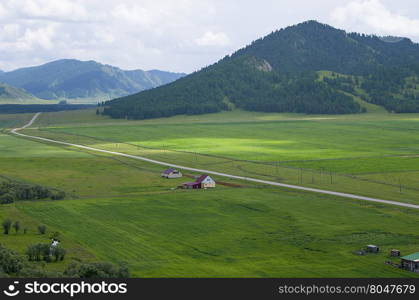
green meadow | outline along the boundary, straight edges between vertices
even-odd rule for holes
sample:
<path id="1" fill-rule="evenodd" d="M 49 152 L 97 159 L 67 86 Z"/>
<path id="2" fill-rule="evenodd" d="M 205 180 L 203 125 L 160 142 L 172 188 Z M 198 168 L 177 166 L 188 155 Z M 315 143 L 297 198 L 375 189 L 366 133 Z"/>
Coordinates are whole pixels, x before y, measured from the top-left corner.
<path id="1" fill-rule="evenodd" d="M 99 116 L 92 116 L 93 111 L 43 114 L 37 124 L 41 127 L 37 130 L 29 129 L 29 133 L 86 145 L 148 157 L 153 159 L 239 175 L 333 190 L 413 203 L 419 203 L 419 114 L 391 114 L 380 112 L 355 115 L 329 116 L 310 116 L 294 114 L 266 114 L 235 111 L 199 116 L 187 116 L 141 121 L 113 120 Z"/>
<path id="2" fill-rule="evenodd" d="M 4 131 L 0 136 L 0 175 L 24 182 L 40 184 L 65 191 L 68 197 L 64 200 L 21 202 L 0 206 L 0 221 L 7 218 L 20 220 L 30 228 L 27 234 L 0 235 L 0 243 L 23 253 L 28 245 L 48 238 L 38 234 L 35 227 L 44 223 L 50 232 L 59 231 L 69 254 L 64 263 L 50 264 L 46 268 L 61 270 L 74 258 L 95 261 L 126 262 L 134 277 L 413 277 L 418 275 L 386 265 L 385 261 L 399 262 L 389 257 L 390 249 L 396 248 L 407 254 L 419 251 L 419 235 L 417 231 L 419 211 L 259 185 L 222 178 L 215 180 L 239 185 L 235 188 L 218 184 L 216 189 L 195 191 L 174 189 L 190 178 L 167 180 L 160 177 L 161 167 L 143 162 L 14 137 Z M 259 178 L 323 188 L 419 204 L 419 115 L 399 115 L 380 113 L 340 116 L 311 116 L 292 114 L 269 114 L 234 111 L 200 116 L 178 116 L 171 118 L 140 121 L 114 120 L 95 115 L 95 110 L 42 114 L 39 120 L 26 133 L 154 158 L 164 161 Z M 0 126 L 7 128 L 24 124 L 32 115 L 0 116 Z M 354 251 L 361 249 L 368 244 L 378 244 L 383 251 L 379 254 L 355 255 Z M 186 172 L 188 176 L 199 175 Z"/>

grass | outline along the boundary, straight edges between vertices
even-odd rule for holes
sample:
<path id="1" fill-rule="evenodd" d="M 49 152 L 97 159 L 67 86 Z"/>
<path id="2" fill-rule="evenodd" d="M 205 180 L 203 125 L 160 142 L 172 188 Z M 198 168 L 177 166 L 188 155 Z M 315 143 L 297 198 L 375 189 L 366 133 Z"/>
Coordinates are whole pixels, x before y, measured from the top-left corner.
<path id="1" fill-rule="evenodd" d="M 40 130 L 27 129 L 29 133 L 105 149 L 139 155 L 169 162 L 240 175 L 249 176 L 292 184 L 296 184 L 406 202 L 419 203 L 419 138 L 417 134 L 419 127 L 419 114 L 397 115 L 377 112 L 365 114 L 337 116 L 311 116 L 292 114 L 262 114 L 237 111 L 199 116 L 200 120 L 196 121 L 197 116 L 179 117 L 142 121 L 113 120 L 95 115 L 93 111 L 41 115 L 39 122 Z"/>
<path id="2" fill-rule="evenodd" d="M 47 203 L 20 203 L 19 208 L 29 215 L 59 229 L 67 235 L 82 241 L 83 245 L 96 250 L 95 254 L 100 258 L 114 261 L 123 260 L 128 261 L 134 276 L 149 277 L 336 277 L 344 276 L 359 277 L 377 276 L 382 277 L 416 276 L 385 265 L 390 249 L 395 247 L 406 253 L 414 252 L 419 246 L 416 226 L 419 213 L 386 207 L 291 192 L 265 189 L 246 188 L 234 190 L 171 192 L 137 198 L 81 200 L 62 201 L 54 205 Z M 380 245 L 384 251 L 378 255 L 357 256 L 352 253 L 370 243 Z M 82 226 L 73 220 L 84 220 Z"/>
<path id="3" fill-rule="evenodd" d="M 397 248 L 405 255 L 419 250 L 419 236 L 417 232 L 418 212 L 414 210 L 263 186 L 222 179 L 242 186 L 235 188 L 219 185 L 213 190 L 189 191 L 172 189 L 188 179 L 165 180 L 160 178 L 161 167 L 138 161 L 27 140 L 4 134 L 0 136 L 0 174 L 17 180 L 51 186 L 67 192 L 67 199 L 60 201 L 21 202 L 0 206 L 0 221 L 6 218 L 19 219 L 32 229 L 27 235 L 0 236 L 0 242 L 22 253 L 28 245 L 46 239 L 34 231 L 38 224 L 46 224 L 49 230 L 61 232 L 70 257 L 64 263 L 47 266 L 61 271 L 73 256 L 91 260 L 126 261 L 134 277 L 414 277 L 418 275 L 383 264 L 386 260 L 399 261 L 388 257 L 390 249 Z M 418 185 L 417 136 L 419 115 L 368 114 L 347 116 L 308 116 L 293 114 L 263 114 L 238 111 L 200 116 L 184 116 L 143 121 L 112 120 L 95 114 L 95 110 L 42 114 L 34 129 L 27 129 L 29 133 L 195 166 L 287 182 L 298 183 L 302 178 L 302 185 L 321 187 L 368 195 L 380 195 L 390 199 L 418 203 Z M 0 124 L 5 127 L 17 126 L 28 120 L 32 115 L 0 116 Z M 353 253 L 368 244 L 378 244 L 383 251 L 376 255 L 357 256 Z M 400 174 L 404 176 L 402 194 L 397 183 Z M 329 170 L 333 170 L 333 183 L 329 182 Z"/>
<path id="4" fill-rule="evenodd" d="M 50 237 L 52 233 L 58 231 L 57 229 L 51 226 L 47 226 L 47 232 L 43 235 L 39 234 L 37 227 L 44 224 L 40 220 L 33 218 L 21 210 L 17 208 L 15 204 L 11 204 L 7 205 L 0 205 L 0 221 L 3 222 L 6 218 L 13 222 L 20 221 L 21 229 L 16 233 L 13 227 L 8 235 L 1 233 L 0 236 L 0 244 L 21 254 L 24 255 L 29 245 L 40 243 L 51 243 L 51 238 Z M 69 238 L 65 235 L 60 234 L 61 245 L 68 251 L 67 258 L 62 262 L 56 262 L 48 264 L 47 270 L 52 271 L 63 271 L 70 262 L 74 259 L 90 260 L 94 259 L 94 255 L 86 248 L 81 246 L 77 241 Z M 32 263 L 35 265 L 43 268 L 42 263 Z M 27 228 L 26 233 L 24 233 L 24 228 Z"/>

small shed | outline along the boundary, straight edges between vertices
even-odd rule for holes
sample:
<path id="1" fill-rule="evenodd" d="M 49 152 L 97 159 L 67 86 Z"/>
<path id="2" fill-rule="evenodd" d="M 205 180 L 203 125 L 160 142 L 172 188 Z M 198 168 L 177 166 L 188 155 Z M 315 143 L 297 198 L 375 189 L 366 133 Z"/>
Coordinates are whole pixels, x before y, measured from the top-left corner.
<path id="1" fill-rule="evenodd" d="M 51 244 L 51 248 L 53 248 L 58 247 L 59 243 L 59 241 L 55 239 L 54 238 Z"/>
<path id="2" fill-rule="evenodd" d="M 372 253 L 378 253 L 379 251 L 379 247 L 374 245 L 367 245 L 366 250 L 367 248 L 367 252 Z"/>
<path id="3" fill-rule="evenodd" d="M 182 187 L 186 189 L 200 189 L 201 187 L 201 185 L 199 183 L 195 182 L 186 182 L 188 183 L 184 183 Z"/>
<path id="4" fill-rule="evenodd" d="M 401 252 L 400 251 L 396 249 L 392 249 L 390 253 L 390 256 L 393 257 L 399 257 L 401 256 Z"/>
<path id="5" fill-rule="evenodd" d="M 169 179 L 177 178 L 181 178 L 182 177 L 182 173 L 176 169 L 170 168 L 166 170 L 161 174 L 161 177 Z"/>
<path id="6" fill-rule="evenodd" d="M 415 272 L 419 272 L 419 252 L 416 253 L 402 257 L 401 258 L 401 268 L 410 271 Z"/>

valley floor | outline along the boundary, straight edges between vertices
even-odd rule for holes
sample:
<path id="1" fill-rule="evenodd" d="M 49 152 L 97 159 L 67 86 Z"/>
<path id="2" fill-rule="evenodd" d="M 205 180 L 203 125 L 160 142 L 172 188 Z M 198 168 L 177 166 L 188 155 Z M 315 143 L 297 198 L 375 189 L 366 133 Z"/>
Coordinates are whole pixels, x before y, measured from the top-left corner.
<path id="1" fill-rule="evenodd" d="M 188 179 L 165 180 L 160 178 L 161 167 L 138 161 L 27 140 L 3 134 L 0 138 L 0 175 L 24 181 L 59 188 L 66 191 L 69 199 L 58 201 L 21 202 L 0 206 L 0 218 L 20 218 L 33 225 L 44 223 L 52 230 L 60 231 L 71 253 L 69 258 L 79 255 L 89 260 L 127 261 L 133 276 L 142 277 L 408 277 L 417 275 L 384 264 L 391 248 L 396 248 L 407 254 L 419 251 L 419 236 L 416 231 L 419 218 L 419 211 L 409 209 L 294 191 L 217 178 L 241 186 L 233 187 L 219 185 L 213 190 L 189 191 L 172 189 Z M 368 114 L 351 116 L 307 116 L 287 114 L 266 114 L 237 112 L 143 121 L 112 120 L 96 115 L 91 111 L 43 114 L 27 133 L 128 153 L 192 164 L 239 175 L 250 174 L 260 178 L 375 196 L 405 202 L 418 203 L 419 151 L 416 132 L 419 128 L 419 115 Z M 43 238 L 34 233 L 26 236 L 17 234 L 18 243 L 14 242 L 13 236 L 0 236 L 0 242 L 23 253 L 27 243 Z M 353 253 L 368 244 L 378 244 L 383 251 L 377 255 L 358 256 Z M 11 128 L 18 117 L 22 125 L 33 116 L 20 115 L 15 118 L 0 116 L 0 126 Z M 65 264 L 51 266 L 60 270 Z"/>

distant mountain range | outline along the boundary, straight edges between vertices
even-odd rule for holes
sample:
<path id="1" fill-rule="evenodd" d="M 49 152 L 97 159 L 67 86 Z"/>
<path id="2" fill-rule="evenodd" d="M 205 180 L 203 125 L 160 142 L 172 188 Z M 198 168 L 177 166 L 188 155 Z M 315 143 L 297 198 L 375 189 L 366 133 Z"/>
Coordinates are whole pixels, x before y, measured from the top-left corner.
<path id="1" fill-rule="evenodd" d="M 174 73 L 155 70 L 149 71 L 138 70 L 126 71 L 109 65 L 105 65 L 92 61 L 81 61 L 73 59 L 64 59 L 55 61 L 39 66 L 24 68 L 9 72 L 0 72 L 0 82 L 23 90 L 32 95 L 29 97 L 52 100 L 75 99 L 82 99 L 102 101 L 135 93 L 169 83 L 186 75 L 182 73 Z"/>
<path id="2" fill-rule="evenodd" d="M 139 119 L 170 116 L 178 114 L 199 114 L 239 108 L 252 111 L 309 113 L 314 114 L 329 114 L 362 113 L 377 104 L 392 112 L 419 112 L 419 45 L 406 38 L 384 37 L 354 33 L 349 33 L 315 21 L 309 21 L 276 31 L 212 65 L 167 85 L 107 102 L 104 113 L 116 118 L 126 118 Z"/>

